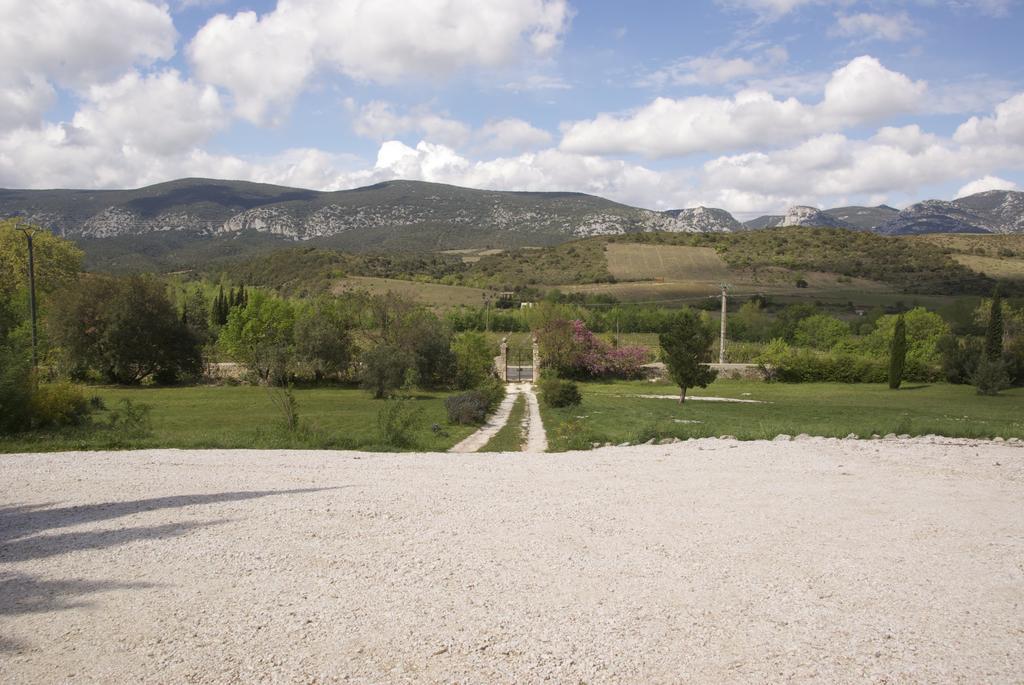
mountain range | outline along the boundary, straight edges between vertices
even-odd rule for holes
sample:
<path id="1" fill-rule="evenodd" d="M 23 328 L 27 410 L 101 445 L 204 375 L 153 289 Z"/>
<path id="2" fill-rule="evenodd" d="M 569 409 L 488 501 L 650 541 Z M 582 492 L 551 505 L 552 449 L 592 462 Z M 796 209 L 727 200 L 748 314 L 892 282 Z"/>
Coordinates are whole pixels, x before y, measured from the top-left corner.
<path id="1" fill-rule="evenodd" d="M 310 241 L 350 250 L 416 249 L 431 250 L 556 244 L 579 237 L 651 231 L 690 232 L 729 232 L 781 226 L 835 227 L 897 235 L 928 233 L 1024 233 L 1024 192 L 989 191 L 951 201 L 927 200 L 900 211 L 888 206 L 823 209 L 795 206 L 782 215 L 761 217 L 741 224 L 725 210 L 701 207 L 658 212 L 624 205 L 593 195 L 565 192 L 518 192 L 478 190 L 418 181 L 392 181 L 350 190 L 324 192 L 248 182 L 190 178 L 129 190 L 0 190 L 0 217 L 21 216 L 60 235 L 82 241 L 112 238 L 186 238 L 233 238 L 252 234 L 293 241 Z"/>

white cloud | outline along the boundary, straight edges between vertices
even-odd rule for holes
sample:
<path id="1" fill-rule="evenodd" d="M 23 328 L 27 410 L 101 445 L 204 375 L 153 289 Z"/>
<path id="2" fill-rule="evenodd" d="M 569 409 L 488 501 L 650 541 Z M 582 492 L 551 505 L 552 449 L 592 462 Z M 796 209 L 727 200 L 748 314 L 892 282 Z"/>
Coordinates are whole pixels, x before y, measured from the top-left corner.
<path id="1" fill-rule="evenodd" d="M 359 135 L 379 141 L 387 140 L 408 133 L 413 133 L 452 147 L 459 147 L 466 143 L 471 135 L 469 126 L 461 122 L 433 112 L 426 106 L 417 107 L 404 114 L 397 113 L 392 104 L 382 101 L 372 101 L 358 110 L 353 120 L 353 128 Z"/>
<path id="2" fill-rule="evenodd" d="M 411 76 L 435 78 L 469 67 L 499 67 L 526 56 L 548 54 L 557 46 L 572 14 L 565 0 L 423 0 L 413 3 L 361 2 L 357 0 L 280 0 L 275 10 L 259 17 L 255 12 L 241 12 L 233 16 L 217 15 L 198 31 L 187 49 L 199 77 L 228 89 L 233 94 L 239 115 L 255 123 L 278 120 L 317 69 L 333 70 L 359 80 L 392 83 Z"/>
<path id="3" fill-rule="evenodd" d="M 1017 190 L 1018 187 L 1016 183 L 992 175 L 988 175 L 966 184 L 958 190 L 956 196 L 957 198 L 964 197 L 978 193 L 994 190 Z"/>
<path id="4" fill-rule="evenodd" d="M 766 91 L 744 90 L 729 98 L 699 96 L 681 99 L 658 98 L 646 106 L 628 115 L 599 114 L 595 119 L 564 124 L 561 148 L 567 151 L 588 154 L 629 153 L 655 157 L 681 156 L 698 152 L 729 150 L 770 141 L 777 143 L 796 140 L 805 136 L 873 121 L 890 115 L 913 110 L 924 95 L 927 85 L 886 69 L 873 57 L 861 56 L 835 71 L 825 87 L 823 100 L 818 105 L 806 105 L 794 98 L 779 100 Z"/>
<path id="5" fill-rule="evenodd" d="M 500 120 L 487 122 L 477 132 L 476 136 L 480 148 L 489 151 L 520 151 L 539 147 L 549 144 L 553 136 L 548 132 L 533 126 L 526 121 L 516 118 L 508 118 Z"/>
<path id="6" fill-rule="evenodd" d="M 390 102 L 373 101 L 360 108 L 351 100 L 346 104 L 354 113 L 353 128 L 356 133 L 379 142 L 401 137 L 407 134 L 414 134 L 422 139 L 454 149 L 472 148 L 475 152 L 520 152 L 549 144 L 552 139 L 551 134 L 520 119 L 512 118 L 489 121 L 475 130 L 465 123 L 434 112 L 424 104 L 400 114 Z"/>
<path id="7" fill-rule="evenodd" d="M 76 113 L 71 123 L 72 128 L 99 144 L 130 146 L 149 153 L 165 155 L 202 144 L 217 130 L 229 123 L 217 92 L 212 86 L 201 86 L 181 78 L 176 70 L 169 70 L 144 77 L 133 72 L 110 84 L 93 86 L 88 92 L 88 103 Z"/>
<path id="8" fill-rule="evenodd" d="M 692 85 L 717 85 L 739 80 L 745 80 L 778 67 L 789 59 L 785 47 L 777 46 L 768 49 L 756 59 L 730 58 L 715 56 L 699 57 L 678 61 L 643 77 L 638 85 L 660 87 L 667 85 L 687 86 Z"/>
<path id="9" fill-rule="evenodd" d="M 919 35 L 920 31 L 906 12 L 892 15 L 885 15 L 873 13 L 862 13 L 838 16 L 835 24 L 829 31 L 829 35 L 852 38 L 856 40 L 876 40 L 899 41 L 912 36 Z"/>
<path id="10" fill-rule="evenodd" d="M 82 89 L 96 82 L 116 77 L 134 65 L 146 65 L 173 56 L 177 34 L 166 6 L 141 0 L 91 0 L 87 2 L 68 2 L 60 0 L 34 0 L 27 2 L 8 0 L 0 3 L 0 126 L 7 127 L 36 123 L 55 98 L 55 86 Z"/>
<path id="11" fill-rule="evenodd" d="M 840 198 L 855 196 L 911 195 L 926 187 L 967 178 L 1001 167 L 1024 169 L 1024 145 L 958 145 L 955 141 L 924 132 L 916 125 L 884 128 L 868 140 L 850 139 L 841 134 L 827 134 L 813 138 L 791 148 L 767 152 L 755 152 L 720 157 L 705 163 L 699 191 L 708 202 L 719 202 L 736 212 L 758 212 L 777 211 L 793 204 L 833 205 Z M 982 188 L 982 180 L 994 186 L 1008 182 L 987 177 L 961 189 L 961 194 L 972 187 Z"/>
<path id="12" fill-rule="evenodd" d="M 1024 145 L 1024 93 L 1020 93 L 996 106 L 995 115 L 988 117 L 973 117 L 958 127 L 953 138 L 958 142 L 965 144 L 991 143 L 996 144 L 1002 143 L 1019 144 Z"/>
<path id="13" fill-rule="evenodd" d="M 558 90 L 568 90 L 572 88 L 572 85 L 560 77 L 556 76 L 541 74 L 531 74 L 523 79 L 509 82 L 502 84 L 501 88 L 513 92 L 524 92 Z"/>
<path id="14" fill-rule="evenodd" d="M 85 101 L 69 122 L 16 128 L 0 135 L 0 182 L 28 187 L 126 187 L 153 178 L 168 179 L 159 173 L 179 168 L 183 159 L 206 157 L 197 148 L 229 122 L 213 86 L 201 86 L 182 78 L 177 71 L 168 70 L 144 77 L 134 71 L 109 84 L 94 86 L 85 92 Z"/>

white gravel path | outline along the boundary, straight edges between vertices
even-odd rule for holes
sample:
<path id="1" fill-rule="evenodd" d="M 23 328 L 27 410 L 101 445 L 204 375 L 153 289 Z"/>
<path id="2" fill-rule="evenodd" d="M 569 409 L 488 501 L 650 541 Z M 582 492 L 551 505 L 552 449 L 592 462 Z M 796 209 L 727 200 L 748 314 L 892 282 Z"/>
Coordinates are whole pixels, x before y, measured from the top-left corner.
<path id="1" fill-rule="evenodd" d="M 540 412 L 538 400 L 531 383 L 512 383 L 507 386 L 505 397 L 499 406 L 480 429 L 454 446 L 449 451 L 455 453 L 476 453 L 485 446 L 507 423 L 515 401 L 520 394 L 525 395 L 528 409 L 526 417 L 527 429 L 526 451 L 535 452 L 543 452 L 547 450 L 548 444 Z"/>
<path id="2" fill-rule="evenodd" d="M 947 440 L 846 441 L 814 439 L 795 442 L 698 441 L 564 454 L 364 454 L 337 452 L 179 451 L 0 456 L 0 683 L 537 683 L 765 683 L 1013 683 L 1024 679 L 1024 449 L 1016 445 Z"/>

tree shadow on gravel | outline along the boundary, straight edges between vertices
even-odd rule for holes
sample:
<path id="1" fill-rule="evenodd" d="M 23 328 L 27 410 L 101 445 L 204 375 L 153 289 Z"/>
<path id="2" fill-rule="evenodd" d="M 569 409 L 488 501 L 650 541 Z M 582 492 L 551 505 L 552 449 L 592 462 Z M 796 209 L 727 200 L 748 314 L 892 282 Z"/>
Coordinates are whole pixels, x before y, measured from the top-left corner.
<path id="1" fill-rule="evenodd" d="M 4 560 L 4 552 L 7 542 L 50 530 L 63 527 L 113 519 L 149 511 L 246 500 L 265 497 L 320 492 L 338 487 L 216 493 L 197 495 L 183 495 L 55 508 L 44 508 L 49 505 L 17 505 L 0 508 L 0 561 Z"/>
<path id="2" fill-rule="evenodd" d="M 271 496 L 311 493 L 339 488 L 328 487 L 284 490 L 216 493 L 210 494 L 174 496 L 53 508 L 52 503 L 12 505 L 0 508 L 0 616 L 58 611 L 88 606 L 92 603 L 84 598 L 88 595 L 116 590 L 135 590 L 157 587 L 152 583 L 70 579 L 50 580 L 19 572 L 3 572 L 4 564 L 32 561 L 83 551 L 107 549 L 139 541 L 160 540 L 184 535 L 198 529 L 225 523 L 227 519 L 179 522 L 148 526 L 127 526 L 112 529 L 77 531 L 46 534 L 53 529 L 105 521 L 150 511 L 247 500 Z M 17 652 L 27 648 L 22 642 L 0 635 L 0 654 Z"/>

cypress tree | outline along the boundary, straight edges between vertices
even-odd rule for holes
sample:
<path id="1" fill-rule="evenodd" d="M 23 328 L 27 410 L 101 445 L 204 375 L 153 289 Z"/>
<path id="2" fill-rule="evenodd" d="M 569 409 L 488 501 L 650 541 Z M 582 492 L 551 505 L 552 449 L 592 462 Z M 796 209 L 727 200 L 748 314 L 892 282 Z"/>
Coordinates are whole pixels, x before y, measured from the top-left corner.
<path id="1" fill-rule="evenodd" d="M 1004 324 L 1000 290 L 997 284 L 993 294 L 990 314 L 986 331 L 985 344 L 985 355 L 990 360 L 1001 359 L 1003 350 Z"/>
<path id="2" fill-rule="evenodd" d="M 244 283 L 239 287 L 238 298 L 238 302 L 239 306 L 243 307 L 247 306 L 247 294 L 244 287 Z"/>
<path id="3" fill-rule="evenodd" d="M 907 348 L 906 329 L 904 318 L 900 313 L 895 325 L 890 351 L 889 378 L 889 385 L 890 389 L 898 389 L 902 383 L 904 371 Z"/>
<path id="4" fill-rule="evenodd" d="M 236 291 L 235 291 L 234 287 L 230 287 L 228 302 L 229 308 L 233 308 L 238 304 Z"/>
<path id="5" fill-rule="evenodd" d="M 214 303 L 213 313 L 214 323 L 220 326 L 225 325 L 227 318 L 227 313 L 228 307 L 222 284 L 219 289 L 218 295 Z"/>

